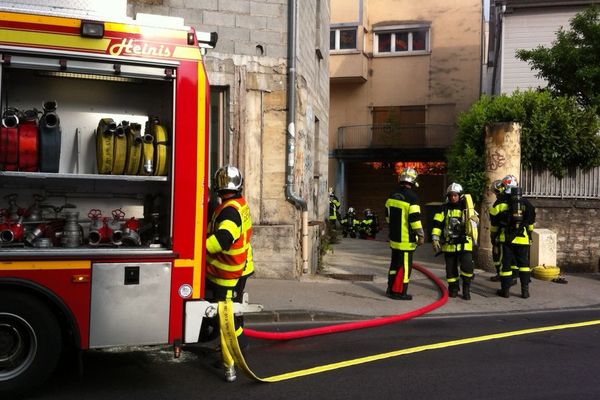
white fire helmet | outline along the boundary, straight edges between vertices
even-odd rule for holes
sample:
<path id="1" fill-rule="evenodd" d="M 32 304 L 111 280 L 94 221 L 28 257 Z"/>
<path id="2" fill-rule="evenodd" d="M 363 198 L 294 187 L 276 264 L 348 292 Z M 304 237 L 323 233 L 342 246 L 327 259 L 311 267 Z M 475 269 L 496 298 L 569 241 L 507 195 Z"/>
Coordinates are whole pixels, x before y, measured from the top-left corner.
<path id="1" fill-rule="evenodd" d="M 451 193 L 457 193 L 459 196 L 462 195 L 463 189 L 462 185 L 461 185 L 457 183 L 452 183 L 447 187 L 446 194 L 448 195 Z"/>
<path id="2" fill-rule="evenodd" d="M 512 188 L 518 187 L 518 183 L 517 178 L 513 175 L 506 175 L 502 180 L 503 185 L 505 189 L 505 193 L 510 194 Z"/>

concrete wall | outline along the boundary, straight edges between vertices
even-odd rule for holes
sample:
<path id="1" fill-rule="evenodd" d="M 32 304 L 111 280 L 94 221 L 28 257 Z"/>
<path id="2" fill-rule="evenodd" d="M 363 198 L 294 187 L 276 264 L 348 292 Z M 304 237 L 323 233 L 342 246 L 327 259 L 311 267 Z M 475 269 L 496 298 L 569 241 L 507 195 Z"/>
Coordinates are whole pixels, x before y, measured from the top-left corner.
<path id="1" fill-rule="evenodd" d="M 183 17 L 186 24 L 202 31 L 216 31 L 219 35 L 218 47 L 208 52 L 205 61 L 210 84 L 227 87 L 229 95 L 229 135 L 227 139 L 231 144 L 228 161 L 239 166 L 245 177 L 244 194 L 250 205 L 254 226 L 253 245 L 257 276 L 280 278 L 296 278 L 301 273 L 300 212 L 285 199 L 286 116 L 287 46 L 287 0 L 129 0 L 129 15 L 140 12 Z M 323 221 L 327 211 L 327 142 L 329 98 L 328 74 L 329 0 L 298 0 L 297 44 L 296 149 L 294 180 L 296 193 L 307 201 L 310 221 Z M 309 231 L 309 255 L 314 254 L 319 243 L 318 236 Z M 316 270 L 316 266 L 310 265 L 311 270 Z M 316 262 L 313 255 L 309 261 Z"/>

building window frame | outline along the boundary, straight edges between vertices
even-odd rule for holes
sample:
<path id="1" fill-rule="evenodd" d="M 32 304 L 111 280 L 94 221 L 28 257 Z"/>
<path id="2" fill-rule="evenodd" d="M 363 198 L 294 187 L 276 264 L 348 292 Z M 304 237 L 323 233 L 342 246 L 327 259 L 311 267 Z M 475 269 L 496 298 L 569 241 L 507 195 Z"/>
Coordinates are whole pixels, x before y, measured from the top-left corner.
<path id="1" fill-rule="evenodd" d="M 358 32 L 358 25 L 354 24 L 348 25 L 347 23 L 342 25 L 332 25 L 330 28 L 330 53 L 342 53 L 355 52 L 360 51 L 358 41 L 359 37 Z M 354 42 L 352 47 L 344 47 L 348 46 L 344 43 L 353 36 L 347 33 L 353 33 Z"/>
<path id="2" fill-rule="evenodd" d="M 209 175 L 211 178 L 218 168 L 228 162 L 229 146 L 228 130 L 229 100 L 229 86 L 215 86 L 210 87 L 209 135 L 208 168 Z"/>
<path id="3" fill-rule="evenodd" d="M 411 24 L 409 25 L 398 25 L 374 28 L 373 33 L 373 54 L 378 57 L 401 56 L 422 55 L 431 53 L 430 39 L 431 35 L 431 26 L 427 24 Z M 389 42 L 387 46 L 382 41 L 384 35 Z M 403 47 L 400 47 L 400 43 L 405 43 Z M 424 35 L 424 37 L 419 38 L 419 35 Z"/>

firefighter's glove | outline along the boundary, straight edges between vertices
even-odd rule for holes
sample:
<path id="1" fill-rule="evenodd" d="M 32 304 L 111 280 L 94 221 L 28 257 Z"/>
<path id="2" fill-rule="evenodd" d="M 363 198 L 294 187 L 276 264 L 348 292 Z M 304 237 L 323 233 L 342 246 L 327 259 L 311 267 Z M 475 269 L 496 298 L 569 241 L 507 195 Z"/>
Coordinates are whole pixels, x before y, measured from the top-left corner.
<path id="1" fill-rule="evenodd" d="M 436 239 L 432 240 L 432 245 L 433 249 L 436 254 L 441 252 L 441 245 L 439 240 L 434 240 Z"/>
<path id="2" fill-rule="evenodd" d="M 476 214 L 472 216 L 471 215 L 470 220 L 476 223 L 477 224 L 479 224 L 479 218 L 477 214 Z"/>
<path id="3" fill-rule="evenodd" d="M 424 241 L 424 236 L 420 235 L 418 235 L 417 238 L 417 245 L 420 246 L 424 244 L 425 240 Z"/>

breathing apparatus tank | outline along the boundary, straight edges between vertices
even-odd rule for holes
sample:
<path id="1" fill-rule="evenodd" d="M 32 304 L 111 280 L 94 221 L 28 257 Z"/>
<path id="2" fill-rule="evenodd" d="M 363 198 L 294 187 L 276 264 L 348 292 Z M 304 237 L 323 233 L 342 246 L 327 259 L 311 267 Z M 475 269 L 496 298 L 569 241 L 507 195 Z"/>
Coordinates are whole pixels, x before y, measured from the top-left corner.
<path id="1" fill-rule="evenodd" d="M 524 208 L 522 198 L 522 190 L 519 186 L 511 188 L 509 204 L 510 212 L 510 220 L 512 228 L 516 228 L 523 222 L 524 212 Z"/>

